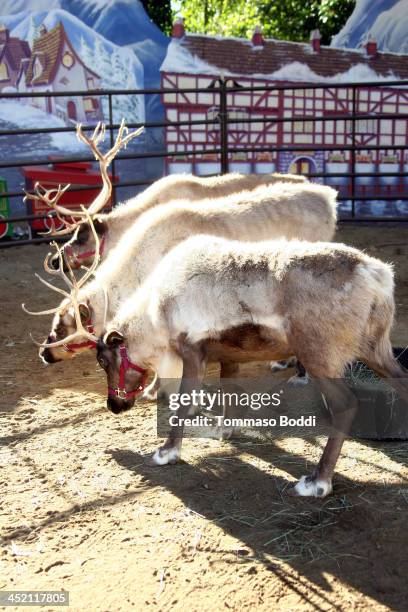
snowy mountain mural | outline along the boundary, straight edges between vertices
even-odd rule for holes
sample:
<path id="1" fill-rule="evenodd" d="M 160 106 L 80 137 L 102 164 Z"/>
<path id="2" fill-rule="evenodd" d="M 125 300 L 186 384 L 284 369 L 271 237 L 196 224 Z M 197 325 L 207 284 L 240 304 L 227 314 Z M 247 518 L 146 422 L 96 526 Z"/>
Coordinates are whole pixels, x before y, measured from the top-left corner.
<path id="1" fill-rule="evenodd" d="M 102 37 L 75 17 L 59 9 L 27 15 L 21 19 L 20 23 L 10 30 L 10 20 L 6 17 L 1 18 L 4 26 L 9 29 L 10 37 L 22 41 L 27 41 L 31 50 L 31 59 L 25 60 L 18 80 L 14 85 L 15 91 L 62 91 L 94 89 L 135 89 L 144 87 L 144 72 L 143 65 L 132 50 L 125 47 L 120 47 Z M 116 96 L 113 101 L 114 121 L 118 121 L 123 115 L 129 123 L 145 121 L 144 101 L 142 96 L 125 97 Z M 54 108 L 48 110 L 64 119 L 68 125 L 70 120 L 90 121 L 108 118 L 108 99 L 103 97 L 100 112 L 88 115 L 86 113 L 70 115 L 61 111 L 56 113 Z M 63 65 L 64 57 L 68 58 L 70 53 L 72 58 L 72 66 L 65 66 L 66 74 L 61 77 L 58 67 L 55 67 L 57 79 L 50 74 L 44 79 L 40 73 L 42 61 L 45 74 L 50 63 L 60 61 Z M 85 80 L 81 79 L 78 68 L 74 65 L 82 64 L 87 73 Z M 54 56 L 54 52 L 58 46 L 58 58 Z M 98 104 L 97 96 L 91 103 Z M 32 105 L 37 106 L 33 98 Z"/>
<path id="2" fill-rule="evenodd" d="M 168 38 L 150 21 L 139 0 L 31 0 L 28 11 L 26 0 L 6 0 L 1 3 L 2 14 L 0 21 L 15 46 L 19 42 L 20 46 L 28 43 L 30 53 L 39 55 L 47 53 L 47 44 L 41 44 L 41 36 L 51 38 L 49 34 L 61 25 L 78 64 L 82 63 L 87 70 L 93 72 L 94 76 L 88 74 L 84 82 L 77 74 L 75 80 L 73 71 L 53 83 L 35 78 L 20 78 L 8 83 L 0 79 L 0 91 L 37 91 L 41 90 L 62 91 L 98 88 L 105 89 L 128 89 L 155 88 L 160 86 L 159 67 L 166 53 Z M 113 98 L 114 121 L 118 122 L 122 116 L 128 122 L 158 121 L 164 115 L 159 96 L 117 96 Z M 60 104 L 57 112 L 54 104 L 52 110 L 44 104 L 33 104 L 52 115 L 50 125 L 55 125 L 55 117 L 61 118 L 66 125 L 77 119 L 90 122 L 108 118 L 108 100 L 105 96 L 97 109 L 97 100 L 86 100 L 87 112 L 64 112 Z M 19 57 L 14 59 L 16 64 L 24 63 L 25 75 L 29 63 L 26 49 L 21 48 Z M 0 120 L 8 106 L 0 104 Z M 12 116 L 18 121 L 19 108 L 18 104 Z M 55 34 L 49 48 L 56 45 Z M 33 122 L 38 119 L 37 112 L 33 117 Z M 29 76 L 35 66 L 28 69 Z"/>
<path id="3" fill-rule="evenodd" d="M 369 34 L 375 39 L 380 50 L 386 52 L 408 54 L 408 0 L 357 0 L 355 9 L 344 27 L 332 40 L 332 47 L 344 47 L 357 48 L 362 46 Z"/>

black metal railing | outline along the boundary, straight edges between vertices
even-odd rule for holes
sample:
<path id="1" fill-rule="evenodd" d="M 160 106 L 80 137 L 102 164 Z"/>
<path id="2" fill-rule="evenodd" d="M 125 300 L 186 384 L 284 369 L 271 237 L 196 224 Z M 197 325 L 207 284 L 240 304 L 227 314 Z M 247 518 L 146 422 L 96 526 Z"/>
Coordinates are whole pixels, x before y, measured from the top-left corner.
<path id="1" fill-rule="evenodd" d="M 393 114 L 382 112 L 371 114 L 358 112 L 357 95 L 359 89 L 386 89 L 390 91 L 408 90 L 408 81 L 397 81 L 331 84 L 321 83 L 308 83 L 256 86 L 248 86 L 230 78 L 220 78 L 213 81 L 209 87 L 195 88 L 71 91 L 73 92 L 0 93 L 0 99 L 25 100 L 25 99 L 93 96 L 108 99 L 108 115 L 106 129 L 113 144 L 115 131 L 120 125 L 114 121 L 114 98 L 119 96 L 185 94 L 211 93 L 218 97 L 217 112 L 211 119 L 172 121 L 167 120 L 144 123 L 146 130 L 157 128 L 182 128 L 188 126 L 217 126 L 217 139 L 215 144 L 189 147 L 181 151 L 170 151 L 162 147 L 157 150 L 147 149 L 123 152 L 112 162 L 112 176 L 116 175 L 115 169 L 122 160 L 190 158 L 195 160 L 210 155 L 217 157 L 222 175 L 230 170 L 231 157 L 235 154 L 248 154 L 253 156 L 265 153 L 276 155 L 283 152 L 289 152 L 293 154 L 305 152 L 325 154 L 336 152 L 349 154 L 348 172 L 308 172 L 307 177 L 332 184 L 334 179 L 349 179 L 347 185 L 340 190 L 338 201 L 350 203 L 350 213 L 340 217 L 340 221 L 408 221 L 408 198 L 404 197 L 405 186 L 408 186 L 408 175 L 404 170 L 408 165 L 404 158 L 408 144 L 358 144 L 356 127 L 359 120 L 374 119 L 378 122 L 385 119 L 408 121 L 408 113 Z M 328 89 L 333 90 L 342 89 L 348 92 L 347 104 L 350 109 L 346 112 L 320 113 L 285 116 L 272 114 L 254 117 L 246 116 L 245 123 L 249 125 L 266 123 L 280 125 L 297 122 L 350 122 L 349 144 L 304 144 L 282 143 L 274 147 L 257 145 L 243 146 L 233 145 L 229 136 L 235 123 L 242 123 L 242 118 L 233 118 L 229 112 L 231 95 L 238 92 L 277 92 Z M 394 151 L 400 154 L 399 170 L 394 172 L 357 172 L 357 155 L 361 152 Z M 356 209 L 357 204 L 377 201 L 389 202 L 406 201 L 406 214 L 389 214 L 380 216 L 359 214 Z M 13 128 L 0 130 L 0 148 L 5 137 L 66 133 L 75 132 L 74 126 L 43 128 Z M 368 193 L 358 188 L 358 180 L 362 178 L 374 179 L 393 178 L 399 181 L 399 189 Z M 40 159 L 33 154 L 32 159 L 0 160 L 0 170 L 20 169 L 24 166 L 42 166 L 51 160 Z M 154 180 L 140 179 L 113 181 L 113 204 L 117 202 L 117 189 L 125 187 L 139 188 L 151 184 Z M 27 213 L 1 219 L 1 223 L 13 223 L 47 218 L 47 214 L 31 215 Z M 91 156 L 65 155 L 51 159 L 53 164 L 83 161 L 94 161 Z M 0 241 L 0 247 L 46 241 L 47 237 L 10 242 Z M 22 198 L 22 191 L 13 190 L 0 194 L 0 197 Z M 94 189 L 102 185 L 74 186 L 74 191 Z M 130 129 L 141 127 L 141 123 L 127 123 Z M 84 126 L 83 130 L 93 130 L 93 126 Z"/>

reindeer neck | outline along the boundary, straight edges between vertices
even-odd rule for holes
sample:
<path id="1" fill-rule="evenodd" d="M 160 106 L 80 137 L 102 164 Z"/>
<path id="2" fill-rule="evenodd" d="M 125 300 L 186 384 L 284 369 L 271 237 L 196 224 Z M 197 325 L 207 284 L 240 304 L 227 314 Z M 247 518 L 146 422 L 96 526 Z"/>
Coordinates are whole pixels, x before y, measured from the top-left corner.
<path id="1" fill-rule="evenodd" d="M 156 327 L 152 322 L 146 308 L 143 304 L 139 304 L 137 309 L 132 310 L 132 315 L 128 317 L 126 321 L 122 322 L 118 319 L 113 324 L 114 327 L 123 330 L 126 338 L 130 356 L 137 361 L 143 363 L 145 367 L 154 367 L 164 350 L 168 348 L 167 342 L 161 338 L 157 331 Z"/>
<path id="2" fill-rule="evenodd" d="M 154 194 L 148 195 L 143 192 L 116 207 L 109 216 L 109 220 L 114 224 L 119 223 L 127 224 L 132 223 L 142 214 L 153 207 L 158 204 L 157 198 Z"/>

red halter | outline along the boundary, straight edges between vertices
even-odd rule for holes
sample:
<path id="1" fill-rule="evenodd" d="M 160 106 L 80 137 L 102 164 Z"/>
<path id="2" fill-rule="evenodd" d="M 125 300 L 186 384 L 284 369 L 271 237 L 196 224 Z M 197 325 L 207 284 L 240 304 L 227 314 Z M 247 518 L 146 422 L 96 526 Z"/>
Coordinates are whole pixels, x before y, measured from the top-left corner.
<path id="1" fill-rule="evenodd" d="M 145 369 L 131 362 L 128 356 L 126 348 L 123 343 L 119 348 L 121 360 L 119 374 L 119 384 L 117 389 L 115 389 L 108 387 L 109 396 L 117 397 L 122 400 L 134 397 L 144 389 L 146 382 L 148 370 Z M 125 376 L 128 369 L 132 369 L 142 374 L 142 378 L 140 383 L 137 388 L 131 391 L 127 391 L 125 385 Z"/>
<path id="2" fill-rule="evenodd" d="M 71 259 L 73 264 L 80 265 L 82 260 L 86 259 L 95 255 L 95 250 L 91 250 L 87 251 L 77 254 L 75 254 L 71 245 L 67 245 L 64 250 L 67 256 Z M 100 241 L 99 251 L 99 255 L 102 257 L 104 249 L 105 234 Z"/>
<path id="3" fill-rule="evenodd" d="M 78 350 L 88 348 L 96 348 L 97 344 L 94 340 L 87 340 L 80 343 L 75 343 L 63 344 L 62 347 L 66 352 L 70 352 L 74 353 Z M 89 333 L 94 333 L 94 329 L 90 319 L 88 319 L 85 326 Z"/>

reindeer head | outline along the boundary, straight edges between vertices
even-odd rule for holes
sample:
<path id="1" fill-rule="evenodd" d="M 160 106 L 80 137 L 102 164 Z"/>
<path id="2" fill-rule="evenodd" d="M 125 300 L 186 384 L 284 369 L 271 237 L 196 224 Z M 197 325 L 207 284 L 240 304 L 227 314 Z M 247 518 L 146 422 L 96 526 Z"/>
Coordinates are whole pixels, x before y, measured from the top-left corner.
<path id="1" fill-rule="evenodd" d="M 95 244 L 92 231 L 87 221 L 83 221 L 79 223 L 74 235 L 70 241 L 66 243 L 63 249 L 64 253 L 63 263 L 64 271 L 68 271 L 68 264 L 73 269 L 78 269 L 82 266 L 87 266 L 91 265 L 95 256 Z M 95 230 L 99 238 L 99 254 L 102 259 L 104 251 L 105 239 L 107 231 L 107 223 L 101 219 L 95 218 L 93 222 Z M 56 271 L 60 264 L 57 253 L 50 259 L 50 266 Z"/>
<path id="2" fill-rule="evenodd" d="M 82 337 L 76 333 L 78 331 L 77 326 L 75 308 L 67 298 L 62 303 L 58 311 L 54 316 L 51 329 L 46 341 L 47 345 L 40 346 L 39 353 L 40 358 L 46 363 L 49 364 L 74 358 L 77 354 L 96 347 L 96 341 L 87 337 Z M 81 324 L 87 333 L 93 334 L 92 315 L 90 306 L 86 303 L 79 303 L 78 307 L 80 315 Z M 63 344 L 58 344 L 59 341 L 63 341 Z"/>
<path id="3" fill-rule="evenodd" d="M 69 184 L 52 189 L 45 189 L 37 183 L 32 194 L 26 193 L 26 198 L 40 200 L 44 202 L 53 212 L 58 220 L 63 223 L 64 228 L 60 230 L 56 229 L 53 216 L 51 219 L 51 228 L 47 235 L 61 236 L 76 232 L 70 242 L 65 247 L 66 257 L 63 261 L 68 261 L 72 269 L 78 268 L 82 265 L 90 265 L 93 260 L 95 252 L 95 246 L 92 233 L 89 226 L 88 219 L 94 220 L 95 229 L 100 239 L 99 248 L 99 255 L 102 256 L 107 225 L 104 221 L 96 219 L 96 216 L 110 200 L 112 192 L 112 185 L 107 169 L 119 150 L 126 147 L 130 140 L 141 134 L 143 127 L 133 132 L 129 133 L 122 119 L 115 143 L 112 148 L 103 154 L 98 147 L 99 143 L 105 139 L 105 124 L 98 123 L 91 137 L 86 136 L 83 132 L 81 124 L 77 126 L 77 138 L 88 145 L 99 163 L 103 185 L 101 191 L 86 212 L 81 206 L 81 210 L 72 210 L 62 206 L 58 203 L 60 199 L 70 186 Z M 57 255 L 49 263 L 55 270 L 59 263 L 59 259 Z"/>
<path id="4" fill-rule="evenodd" d="M 114 414 L 118 414 L 131 408 L 135 401 L 136 396 L 143 391 L 147 378 L 147 369 L 129 358 L 128 351 L 123 334 L 118 331 L 115 330 L 106 332 L 98 341 L 97 346 L 97 359 L 99 364 L 107 374 L 108 392 L 107 406 Z"/>
<path id="5" fill-rule="evenodd" d="M 50 266 L 51 252 L 46 256 L 44 263 L 44 269 L 48 274 L 61 278 L 69 288 L 69 292 L 53 285 L 43 279 L 37 274 L 36 275 L 42 283 L 65 297 L 61 305 L 53 309 L 37 312 L 31 312 L 22 304 L 23 310 L 29 314 L 36 315 L 55 314 L 52 329 L 45 343 L 37 343 L 40 347 L 40 357 L 47 363 L 52 363 L 74 357 L 76 353 L 96 346 L 97 337 L 93 333 L 91 308 L 88 304 L 80 301 L 80 290 L 87 281 L 92 277 L 99 262 L 99 239 L 88 213 L 90 227 L 92 232 L 96 247 L 93 263 L 90 268 L 86 268 L 83 276 L 77 280 L 68 262 L 66 274 L 63 263 L 63 251 L 56 243 L 52 243 L 56 250 L 59 262 L 57 269 Z M 105 317 L 106 319 L 107 301 L 105 295 Z"/>

